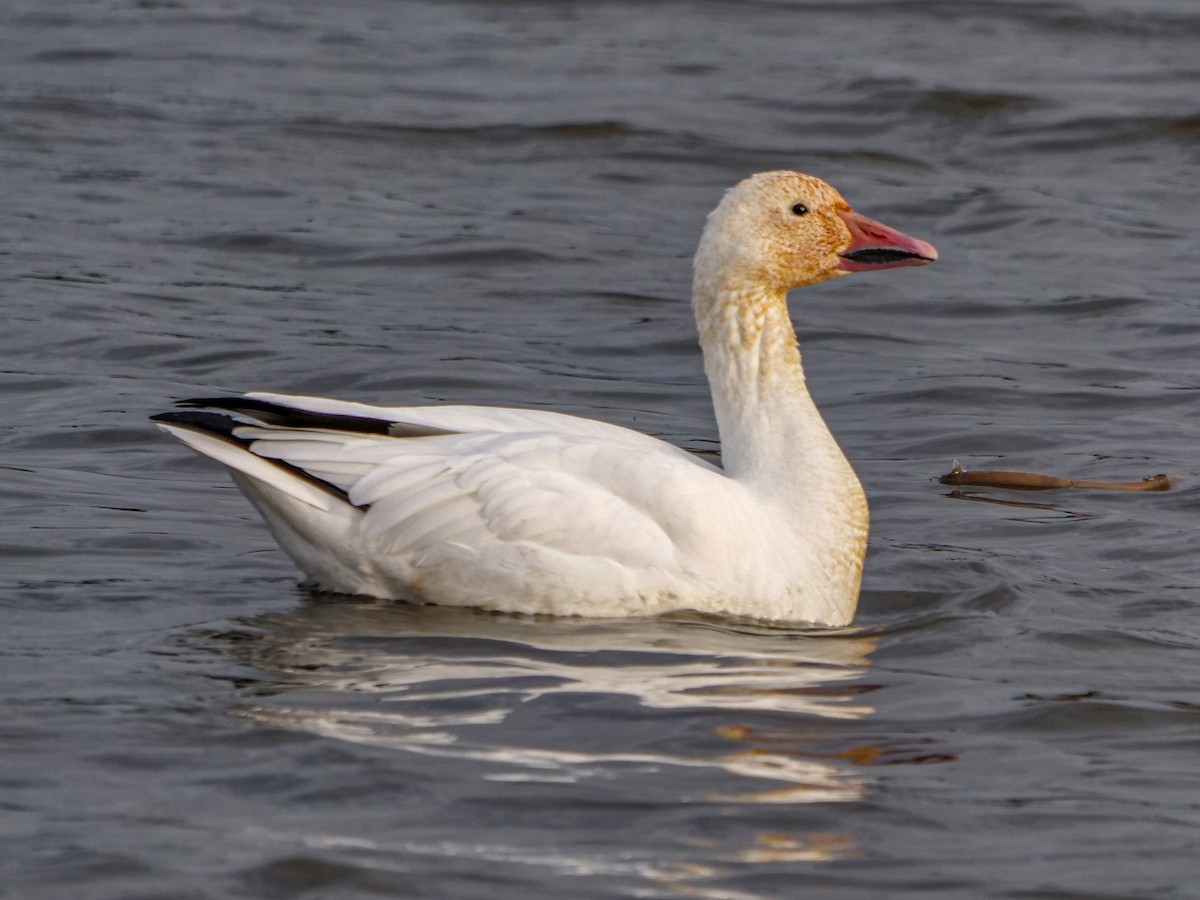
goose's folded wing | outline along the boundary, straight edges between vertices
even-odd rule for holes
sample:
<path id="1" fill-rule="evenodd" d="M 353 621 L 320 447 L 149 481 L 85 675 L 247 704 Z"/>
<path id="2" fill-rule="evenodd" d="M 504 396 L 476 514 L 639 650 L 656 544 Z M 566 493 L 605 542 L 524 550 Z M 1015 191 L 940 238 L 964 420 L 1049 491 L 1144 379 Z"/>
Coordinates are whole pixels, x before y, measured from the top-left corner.
<path id="1" fill-rule="evenodd" d="M 696 523 L 705 521 L 730 483 L 718 471 L 655 439 L 634 453 L 627 444 L 600 441 L 591 436 L 557 432 L 454 434 L 409 438 L 263 426 L 240 426 L 235 432 L 257 457 L 279 461 L 344 491 L 349 501 L 364 510 L 359 536 L 382 554 L 416 553 L 438 544 L 453 543 L 487 554 L 490 545 L 524 543 L 572 555 L 601 557 L 626 566 L 671 568 L 678 563 L 677 549 L 690 541 Z"/>

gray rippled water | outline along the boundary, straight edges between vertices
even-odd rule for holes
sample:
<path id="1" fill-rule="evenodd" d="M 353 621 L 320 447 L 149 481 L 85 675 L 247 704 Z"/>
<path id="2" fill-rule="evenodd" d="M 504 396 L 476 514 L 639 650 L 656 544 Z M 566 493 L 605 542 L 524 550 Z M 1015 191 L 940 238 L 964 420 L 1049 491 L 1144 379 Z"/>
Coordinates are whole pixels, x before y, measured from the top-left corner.
<path id="1" fill-rule="evenodd" d="M 1188 0 L 489 2 L 254 0 L 10 1 L 0 29 L 0 399 L 0 592 L 3 736 L 0 896 L 17 898 L 634 897 L 1198 898 L 1200 669 L 1198 521 L 1200 190 L 1200 8 Z M 930 269 L 863 276 L 799 293 L 793 303 L 814 391 L 872 497 L 873 534 L 857 624 L 830 634 L 679 615 L 644 622 L 535 619 L 310 594 L 223 473 L 158 435 L 145 418 L 187 395 L 266 388 L 388 402 L 508 402 L 602 416 L 705 451 L 716 439 L 688 306 L 689 254 L 720 191 L 751 171 L 796 167 L 832 180 L 863 211 L 937 244 L 943 260 Z M 935 481 L 953 463 L 1125 480 L 1166 471 L 1178 481 L 1168 494 L 953 492 Z"/>

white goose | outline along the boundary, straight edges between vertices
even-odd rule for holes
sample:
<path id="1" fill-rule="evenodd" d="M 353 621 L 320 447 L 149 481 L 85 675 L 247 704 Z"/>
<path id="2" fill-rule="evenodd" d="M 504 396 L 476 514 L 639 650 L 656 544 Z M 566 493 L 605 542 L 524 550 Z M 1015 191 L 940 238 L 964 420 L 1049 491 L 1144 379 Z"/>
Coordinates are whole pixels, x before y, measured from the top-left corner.
<path id="1" fill-rule="evenodd" d="M 163 428 L 198 452 L 228 466 L 236 483 L 263 515 L 279 543 L 316 586 L 339 592 L 517 612 L 608 617 L 688 609 L 833 626 L 849 624 L 856 608 L 868 530 L 866 495 L 808 392 L 786 300 L 787 291 L 859 271 L 928 264 L 938 257 L 933 247 L 859 215 L 827 183 L 797 172 L 779 171 L 754 175 L 730 190 L 710 216 L 694 260 L 693 304 L 722 445 L 724 471 L 656 438 L 607 423 L 548 411 L 467 406 L 381 407 L 321 398 L 258 393 L 228 399 L 183 401 L 182 406 L 212 409 L 155 416 Z"/>

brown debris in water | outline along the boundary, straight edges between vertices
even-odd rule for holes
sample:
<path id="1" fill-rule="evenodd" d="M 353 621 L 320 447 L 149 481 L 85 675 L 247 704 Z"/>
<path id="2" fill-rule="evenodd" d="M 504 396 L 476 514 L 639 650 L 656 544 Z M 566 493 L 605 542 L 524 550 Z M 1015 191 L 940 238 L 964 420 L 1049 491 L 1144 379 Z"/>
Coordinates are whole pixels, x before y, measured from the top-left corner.
<path id="1" fill-rule="evenodd" d="M 1148 476 L 1139 481 L 1123 482 L 1081 479 L 1071 479 L 1038 473 L 1001 470 L 986 470 L 966 471 L 956 461 L 951 471 L 939 478 L 941 484 L 960 486 L 964 485 L 1006 488 L 1020 490 L 1044 490 L 1065 488 L 1134 491 L 1166 491 L 1172 487 L 1172 480 L 1168 475 L 1162 474 Z"/>

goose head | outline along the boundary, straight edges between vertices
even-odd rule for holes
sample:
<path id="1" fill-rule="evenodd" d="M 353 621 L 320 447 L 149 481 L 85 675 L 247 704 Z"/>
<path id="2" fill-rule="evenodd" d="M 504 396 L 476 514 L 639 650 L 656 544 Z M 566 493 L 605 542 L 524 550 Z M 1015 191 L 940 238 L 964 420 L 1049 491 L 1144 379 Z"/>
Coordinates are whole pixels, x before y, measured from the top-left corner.
<path id="1" fill-rule="evenodd" d="M 709 217 L 695 260 L 697 286 L 741 292 L 751 288 L 778 294 L 856 272 L 929 264 L 938 258 L 934 247 L 873 220 L 853 210 L 836 189 L 815 177 L 792 171 L 772 171 L 751 176 L 729 190 Z"/>

